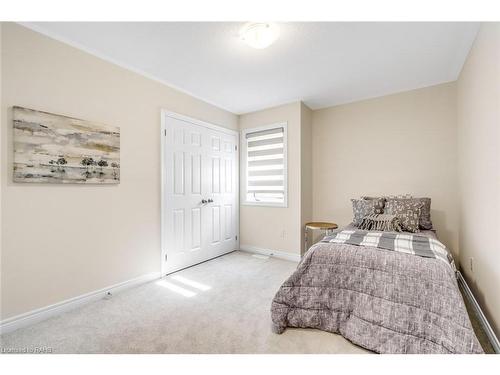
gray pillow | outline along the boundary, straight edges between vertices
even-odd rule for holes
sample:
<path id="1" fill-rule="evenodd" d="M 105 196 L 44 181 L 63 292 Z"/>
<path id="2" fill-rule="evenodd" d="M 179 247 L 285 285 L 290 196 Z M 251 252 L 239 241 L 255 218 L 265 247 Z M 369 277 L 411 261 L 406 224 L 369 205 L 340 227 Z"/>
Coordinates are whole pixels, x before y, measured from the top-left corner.
<path id="1" fill-rule="evenodd" d="M 372 214 L 379 213 L 383 213 L 383 205 L 384 203 L 382 199 L 372 199 L 368 200 L 364 199 L 351 199 L 353 211 L 354 219 L 353 217 L 353 222 L 355 226 L 359 226 L 365 216 Z M 382 204 L 382 212 L 379 212 L 380 208 L 379 208 Z"/>
<path id="2" fill-rule="evenodd" d="M 385 214 L 392 215 L 396 215 L 400 220 L 402 228 L 406 231 L 415 233 L 420 231 L 420 220 L 423 203 L 417 200 L 413 199 L 388 199 L 385 206 Z"/>
<path id="3" fill-rule="evenodd" d="M 430 230 L 434 228 L 431 219 L 431 212 L 430 214 L 431 206 L 431 198 L 423 197 L 425 198 L 421 198 L 401 199 L 400 198 L 394 199 L 387 199 L 389 200 L 412 201 L 422 203 L 421 213 L 420 217 L 419 224 L 420 229 Z"/>
<path id="4" fill-rule="evenodd" d="M 362 196 L 361 199 L 366 200 L 375 201 L 375 213 L 378 214 L 383 214 L 384 212 L 385 201 L 385 197 L 376 197 Z"/>
<path id="5" fill-rule="evenodd" d="M 384 196 L 384 198 L 389 199 L 410 199 L 414 197 L 410 194 L 397 194 L 399 195 L 394 195 Z"/>

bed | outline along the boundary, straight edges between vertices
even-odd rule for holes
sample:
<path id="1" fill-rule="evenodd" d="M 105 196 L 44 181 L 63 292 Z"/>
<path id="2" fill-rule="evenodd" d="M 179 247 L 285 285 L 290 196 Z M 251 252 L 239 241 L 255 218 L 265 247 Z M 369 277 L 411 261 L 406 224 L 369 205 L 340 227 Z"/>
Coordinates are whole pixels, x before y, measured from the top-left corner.
<path id="1" fill-rule="evenodd" d="M 273 331 L 280 334 L 288 327 L 303 328 L 313 328 L 340 334 L 355 344 L 378 353 L 484 353 L 474 333 L 457 284 L 454 266 L 451 256 L 428 257 L 377 246 L 360 241 L 341 241 L 342 233 L 357 232 L 356 228 L 351 225 L 333 232 L 331 236 L 311 247 L 303 257 L 296 270 L 283 284 L 274 298 L 271 308 Z M 411 235 L 418 241 L 440 244 L 434 232 L 425 230 Z M 381 236 L 380 231 L 366 231 L 359 236 Z M 402 233 L 382 233 L 395 236 Z"/>

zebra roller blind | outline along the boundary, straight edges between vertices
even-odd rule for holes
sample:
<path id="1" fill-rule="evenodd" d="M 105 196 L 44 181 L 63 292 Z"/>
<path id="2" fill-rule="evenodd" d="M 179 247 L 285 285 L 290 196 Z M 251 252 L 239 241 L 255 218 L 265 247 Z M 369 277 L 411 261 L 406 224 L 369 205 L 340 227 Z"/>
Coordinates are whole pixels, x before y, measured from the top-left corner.
<path id="1" fill-rule="evenodd" d="M 286 201 L 286 150 L 285 127 L 281 125 L 279 126 L 266 128 L 255 131 L 250 130 L 245 133 L 246 151 L 246 203 L 284 205 Z"/>

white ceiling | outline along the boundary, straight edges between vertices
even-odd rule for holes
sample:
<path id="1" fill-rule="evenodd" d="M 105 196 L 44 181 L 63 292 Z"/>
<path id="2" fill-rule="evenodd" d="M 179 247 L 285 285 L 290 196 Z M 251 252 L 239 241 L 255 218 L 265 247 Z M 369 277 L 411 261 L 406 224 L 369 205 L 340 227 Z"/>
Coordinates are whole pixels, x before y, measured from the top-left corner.
<path id="1" fill-rule="evenodd" d="M 279 23 L 280 37 L 276 43 L 264 50 L 254 50 L 238 39 L 238 32 L 244 23 L 223 23 L 219 22 L 187 23 L 173 22 L 145 23 L 43 23 L 39 22 L 22 24 L 120 65 L 160 81 L 234 113 L 240 114 L 294 101 L 301 100 L 314 109 L 370 98 L 456 80 L 479 27 L 479 23 Z"/>

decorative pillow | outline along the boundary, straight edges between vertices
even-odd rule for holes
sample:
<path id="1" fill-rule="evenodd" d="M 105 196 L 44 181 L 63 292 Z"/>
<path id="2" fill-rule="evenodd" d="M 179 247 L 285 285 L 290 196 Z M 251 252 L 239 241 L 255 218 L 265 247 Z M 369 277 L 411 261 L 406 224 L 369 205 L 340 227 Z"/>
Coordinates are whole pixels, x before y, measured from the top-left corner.
<path id="1" fill-rule="evenodd" d="M 353 222 L 355 226 L 359 226 L 363 218 L 364 217 L 371 214 L 377 213 L 378 209 L 376 208 L 381 206 L 379 205 L 384 204 L 380 202 L 380 199 L 367 200 L 361 199 L 351 199 L 353 210 L 354 217 Z"/>
<path id="2" fill-rule="evenodd" d="M 431 219 L 431 212 L 430 214 L 431 206 L 431 198 L 424 197 L 424 198 L 399 199 L 395 199 L 393 200 L 411 201 L 423 203 L 422 204 L 420 219 L 419 224 L 420 229 L 430 230 L 434 227 L 433 226 Z"/>
<path id="3" fill-rule="evenodd" d="M 378 214 L 384 214 L 385 198 L 381 197 L 376 197 L 362 196 L 361 199 L 364 200 L 375 201 L 375 213 Z"/>
<path id="4" fill-rule="evenodd" d="M 415 233 L 419 231 L 420 218 L 423 205 L 420 201 L 416 201 L 411 199 L 389 199 L 386 203 L 385 209 L 385 213 L 391 215 L 395 215 L 399 217 L 401 222 L 402 230 Z"/>
<path id="5" fill-rule="evenodd" d="M 411 199 L 414 197 L 410 194 L 400 194 L 398 195 L 394 195 L 386 196 L 383 198 L 390 199 Z"/>
<path id="6" fill-rule="evenodd" d="M 401 219 L 396 215 L 380 214 L 372 214 L 364 217 L 361 222 L 359 228 L 364 230 L 387 231 L 393 231 L 402 232 Z"/>

